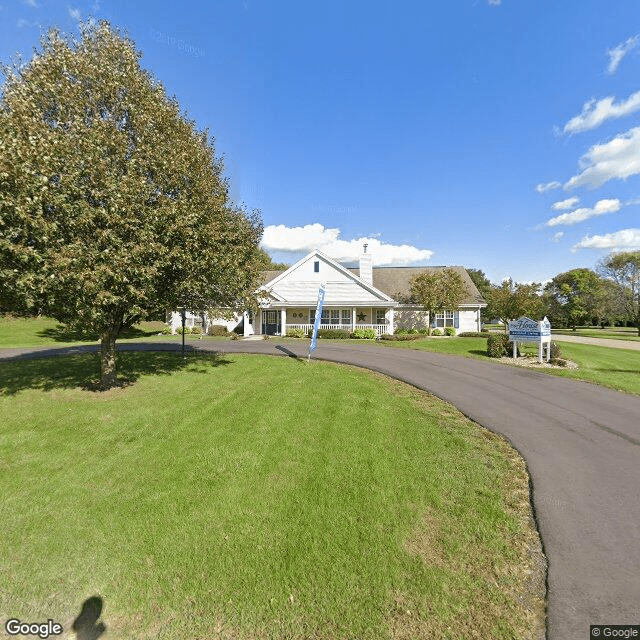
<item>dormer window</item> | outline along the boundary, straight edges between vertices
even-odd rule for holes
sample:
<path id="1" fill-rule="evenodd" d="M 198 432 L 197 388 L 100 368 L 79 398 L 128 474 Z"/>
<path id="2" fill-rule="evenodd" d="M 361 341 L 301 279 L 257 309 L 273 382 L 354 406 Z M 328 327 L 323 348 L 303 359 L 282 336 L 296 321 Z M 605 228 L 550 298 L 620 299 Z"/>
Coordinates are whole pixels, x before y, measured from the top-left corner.
<path id="1" fill-rule="evenodd" d="M 314 261 L 314 271 L 315 273 L 319 273 L 319 268 L 320 264 L 319 261 Z"/>

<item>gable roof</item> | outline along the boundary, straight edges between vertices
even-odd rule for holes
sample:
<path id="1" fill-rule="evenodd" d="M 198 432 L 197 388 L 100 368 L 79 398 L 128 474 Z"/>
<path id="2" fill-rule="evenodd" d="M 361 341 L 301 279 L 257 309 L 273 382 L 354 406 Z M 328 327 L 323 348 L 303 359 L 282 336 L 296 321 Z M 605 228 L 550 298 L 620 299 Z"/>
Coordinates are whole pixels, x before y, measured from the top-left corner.
<path id="1" fill-rule="evenodd" d="M 373 288 L 382 293 L 393 300 L 404 299 L 410 297 L 410 284 L 412 278 L 426 272 L 437 272 L 450 267 L 461 276 L 466 287 L 467 293 L 461 304 L 475 306 L 486 306 L 486 302 L 474 284 L 465 268 L 461 266 L 429 266 L 425 267 L 373 267 Z M 260 287 L 267 285 L 311 257 L 317 255 L 332 263 L 342 270 L 357 276 L 359 281 L 366 287 L 371 287 L 359 279 L 359 268 L 347 268 L 334 261 L 318 251 L 314 251 L 297 263 L 285 270 L 270 270 L 262 272 L 260 280 Z"/>
<path id="2" fill-rule="evenodd" d="M 320 282 L 326 282 L 326 302 L 339 302 L 346 301 L 396 304 L 393 298 L 373 285 L 361 280 L 357 274 L 316 249 L 285 270 L 276 271 L 272 270 L 263 272 L 259 288 L 268 288 L 270 294 L 280 301 L 299 302 L 315 302 L 317 298 L 317 288 Z M 316 262 L 316 259 L 325 264 L 322 276 L 316 274 L 309 271 L 309 263 Z"/>

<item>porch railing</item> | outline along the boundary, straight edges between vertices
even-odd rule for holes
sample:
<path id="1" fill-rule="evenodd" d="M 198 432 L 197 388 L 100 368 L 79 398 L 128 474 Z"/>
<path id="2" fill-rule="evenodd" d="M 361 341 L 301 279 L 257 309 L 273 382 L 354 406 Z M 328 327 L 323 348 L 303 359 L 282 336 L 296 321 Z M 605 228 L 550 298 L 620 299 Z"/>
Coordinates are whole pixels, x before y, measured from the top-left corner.
<path id="1" fill-rule="evenodd" d="M 366 324 L 358 323 L 356 325 L 356 329 L 375 329 L 377 337 L 388 333 L 388 325 L 384 324 Z M 351 324 L 321 324 L 319 329 L 343 329 L 351 331 L 352 327 Z M 302 329 L 306 332 L 313 330 L 313 324 L 305 324 L 293 323 L 286 325 L 286 329 Z"/>

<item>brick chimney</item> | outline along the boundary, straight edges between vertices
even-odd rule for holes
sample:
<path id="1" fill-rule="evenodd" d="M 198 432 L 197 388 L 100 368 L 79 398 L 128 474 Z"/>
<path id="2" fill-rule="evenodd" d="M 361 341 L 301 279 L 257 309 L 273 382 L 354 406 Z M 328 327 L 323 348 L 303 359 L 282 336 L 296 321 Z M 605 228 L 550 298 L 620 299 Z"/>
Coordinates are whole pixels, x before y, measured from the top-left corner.
<path id="1" fill-rule="evenodd" d="M 360 256 L 359 261 L 359 270 L 360 278 L 369 285 L 373 285 L 372 268 L 373 264 L 372 255 L 371 253 L 367 253 L 367 249 L 368 245 L 364 243 L 363 247 L 363 251 Z"/>

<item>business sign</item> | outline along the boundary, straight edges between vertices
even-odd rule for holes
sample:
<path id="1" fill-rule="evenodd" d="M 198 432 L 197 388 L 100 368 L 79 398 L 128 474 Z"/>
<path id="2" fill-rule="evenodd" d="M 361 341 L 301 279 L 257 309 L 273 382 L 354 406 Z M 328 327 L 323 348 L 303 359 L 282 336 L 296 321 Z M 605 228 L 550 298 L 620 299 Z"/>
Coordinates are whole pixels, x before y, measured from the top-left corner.
<path id="1" fill-rule="evenodd" d="M 317 334 L 321 321 L 322 310 L 326 291 L 326 283 L 322 282 L 320 286 L 318 294 L 318 298 L 313 329 L 312 338 L 309 348 L 309 357 L 317 348 Z"/>
<path id="2" fill-rule="evenodd" d="M 513 356 L 515 359 L 517 351 L 517 343 L 529 342 L 538 343 L 539 347 L 539 361 L 542 362 L 543 352 L 543 346 L 547 346 L 546 360 L 550 359 L 551 326 L 549 321 L 546 316 L 542 321 L 538 322 L 526 317 L 522 317 L 516 320 L 509 321 L 508 328 L 509 340 L 513 342 Z"/>

